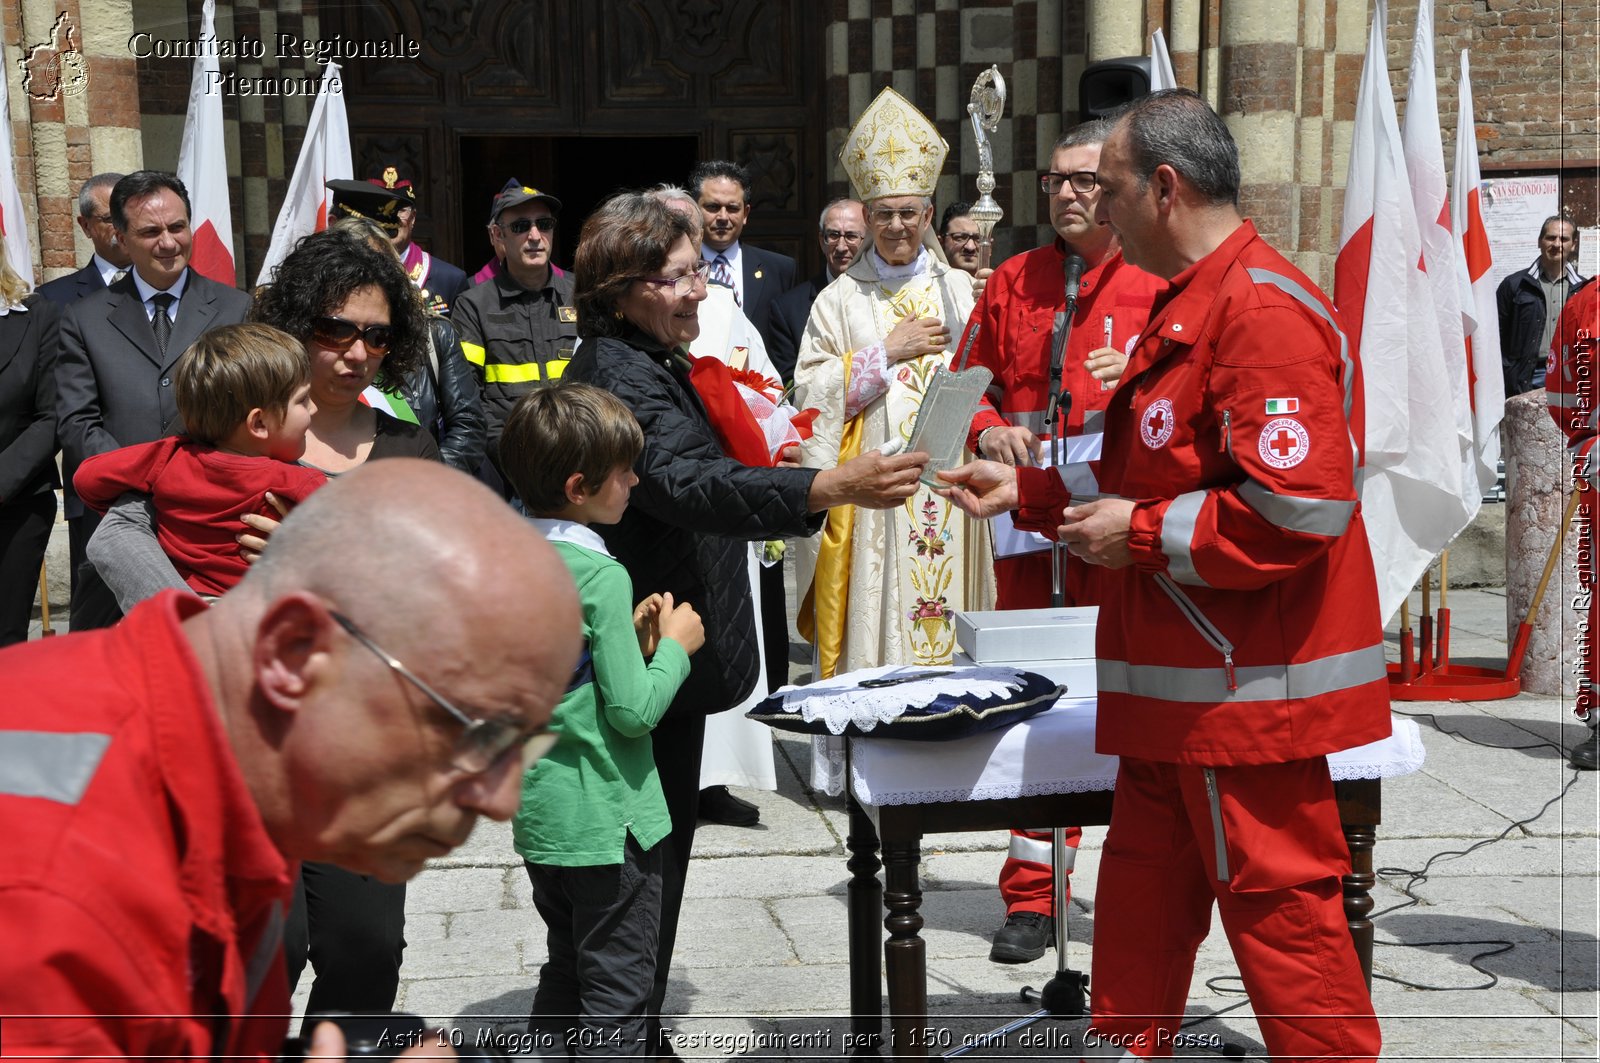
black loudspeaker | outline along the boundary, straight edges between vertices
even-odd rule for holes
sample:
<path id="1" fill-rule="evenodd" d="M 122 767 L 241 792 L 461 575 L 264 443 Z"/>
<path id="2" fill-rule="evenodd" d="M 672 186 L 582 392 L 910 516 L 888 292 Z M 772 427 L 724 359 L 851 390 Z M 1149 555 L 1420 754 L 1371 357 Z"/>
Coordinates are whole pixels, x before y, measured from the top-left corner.
<path id="1" fill-rule="evenodd" d="M 1080 114 L 1083 122 L 1104 117 L 1129 102 L 1149 93 L 1151 80 L 1151 60 L 1144 56 L 1131 56 L 1100 61 L 1087 66 L 1080 76 L 1079 85 Z"/>

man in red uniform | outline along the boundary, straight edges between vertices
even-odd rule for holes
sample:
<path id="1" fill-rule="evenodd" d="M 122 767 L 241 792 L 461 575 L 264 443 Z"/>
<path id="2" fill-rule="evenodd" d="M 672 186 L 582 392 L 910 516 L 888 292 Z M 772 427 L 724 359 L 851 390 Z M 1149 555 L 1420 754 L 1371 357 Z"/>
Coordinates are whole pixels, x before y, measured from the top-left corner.
<path id="1" fill-rule="evenodd" d="M 1147 319 L 1160 279 L 1124 263 L 1111 229 L 1094 219 L 1099 197 L 1096 174 L 1109 121 L 1096 120 L 1067 131 L 1055 144 L 1050 171 L 1039 179 L 1057 237 L 1051 244 L 1009 259 L 991 276 L 968 324 L 971 364 L 986 366 L 995 376 L 971 429 L 967 446 L 982 456 L 1008 463 L 1038 464 L 1042 437 L 1053 435 L 1045 420 L 1050 397 L 1050 372 L 1054 335 L 1064 324 L 1066 255 L 1075 254 L 1084 259 L 1077 305 L 1065 351 L 1061 383 L 1067 394 L 1062 445 L 1073 453 L 1098 455 L 1101 423 L 1113 386 Z M 1013 829 L 1008 855 L 998 880 L 1007 915 L 994 937 L 990 957 L 994 962 L 1017 963 L 1038 959 L 1053 941 L 1054 904 L 1051 868 L 1051 832 L 1047 829 Z M 999 516 L 995 528 L 998 609 L 1041 608 L 1051 605 L 1052 584 L 1050 543 L 1040 535 L 1014 531 L 1007 516 Z M 1066 606 L 1098 605 L 1097 569 L 1069 559 L 1064 580 Z M 1082 831 L 1067 828 L 1067 869 L 1071 869 Z"/>
<path id="2" fill-rule="evenodd" d="M 1596 393 L 1600 359 L 1597 350 L 1600 334 L 1600 287 L 1591 277 L 1571 294 L 1561 313 L 1549 357 L 1546 385 L 1550 413 L 1568 440 L 1575 481 L 1585 492 L 1573 517 L 1578 542 L 1580 593 L 1572 597 L 1574 611 L 1584 610 L 1575 641 L 1580 665 L 1578 692 L 1574 715 L 1588 724 L 1589 737 L 1569 751 L 1569 761 L 1575 769 L 1593 771 L 1600 767 L 1600 714 L 1595 711 L 1600 690 L 1600 591 L 1594 538 L 1600 522 L 1595 511 L 1595 474 L 1593 452 L 1600 429 L 1600 396 Z"/>
<path id="3" fill-rule="evenodd" d="M 1107 568 L 1097 640 L 1099 702 L 1096 749 L 1120 757 L 1113 816 L 1102 857 L 1095 918 L 1088 1056 L 1135 1059 L 1172 1054 L 1198 949 L 1217 905 L 1270 1056 L 1375 1060 L 1381 1037 L 1342 909 L 1340 877 L 1350 869 L 1324 754 L 1380 739 L 1389 733 L 1388 688 L 1375 581 L 1356 491 L 1362 422 L 1359 365 L 1327 297 L 1261 239 L 1238 211 L 1237 149 L 1220 118 L 1193 92 L 1168 89 L 1132 103 L 1102 147 L 1099 215 L 1119 236 L 1127 261 L 1169 280 L 1107 410 L 1103 456 L 1097 468 L 1021 469 L 979 461 L 947 474 L 953 499 L 978 516 L 1015 508 L 1018 526 L 1057 534 L 1075 555 Z"/>
<path id="4" fill-rule="evenodd" d="M 322 860 L 398 883 L 465 840 L 480 814 L 507 820 L 517 807 L 522 758 L 549 743 L 545 725 L 577 661 L 579 617 L 575 590 L 553 549 L 485 487 L 436 463 L 395 459 L 370 463 L 318 491 L 291 514 L 241 583 L 211 606 L 172 590 L 137 607 L 117 627 L 11 647 L 0 657 L 0 935 L 0 1006 L 7 1052 L 17 1055 L 169 1059 L 278 1058 L 290 1011 L 282 939 L 298 860 Z M 500 638 L 507 622 L 528 625 L 529 638 Z M 427 567 L 427 582 L 393 578 Z"/>

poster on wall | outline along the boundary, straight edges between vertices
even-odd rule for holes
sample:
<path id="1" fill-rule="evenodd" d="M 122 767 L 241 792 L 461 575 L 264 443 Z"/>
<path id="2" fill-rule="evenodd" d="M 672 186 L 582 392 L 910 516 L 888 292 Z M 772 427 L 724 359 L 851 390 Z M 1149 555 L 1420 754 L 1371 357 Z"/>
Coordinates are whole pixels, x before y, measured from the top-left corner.
<path id="1" fill-rule="evenodd" d="M 1600 274 L 1600 226 L 1577 229 L 1579 239 L 1578 272 L 1585 277 L 1591 277 Z"/>
<path id="2" fill-rule="evenodd" d="M 1480 204 L 1497 276 L 1503 276 L 1515 270 L 1528 268 L 1538 256 L 1537 240 L 1542 221 L 1558 212 L 1559 200 L 1559 179 L 1555 173 L 1499 178 L 1486 176 L 1481 183 Z"/>

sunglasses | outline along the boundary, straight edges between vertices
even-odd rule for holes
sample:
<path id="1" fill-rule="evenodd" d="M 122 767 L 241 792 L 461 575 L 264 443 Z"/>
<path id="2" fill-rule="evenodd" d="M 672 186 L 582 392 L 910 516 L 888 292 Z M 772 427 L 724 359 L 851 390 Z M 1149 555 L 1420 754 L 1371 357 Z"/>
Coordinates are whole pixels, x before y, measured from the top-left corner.
<path id="1" fill-rule="evenodd" d="M 520 749 L 523 769 L 530 768 L 556 745 L 558 735 L 544 728 L 532 731 L 502 719 L 473 717 L 456 706 L 409 670 L 403 663 L 383 649 L 352 621 L 338 611 L 330 611 L 330 616 L 354 639 L 377 656 L 392 670 L 464 727 L 454 746 L 451 762 L 454 767 L 468 774 L 478 774 L 488 771 L 513 750 Z"/>
<path id="2" fill-rule="evenodd" d="M 500 224 L 500 228 L 514 235 L 524 236 L 532 229 L 537 228 L 541 234 L 547 235 L 555 231 L 558 221 L 552 217 L 518 219 L 508 224 Z"/>
<path id="3" fill-rule="evenodd" d="M 339 318 L 323 316 L 313 320 L 311 330 L 312 339 L 320 345 L 341 354 L 349 350 L 358 338 L 362 340 L 369 354 L 381 356 L 388 352 L 393 338 L 393 328 L 388 325 L 374 325 L 363 328 L 351 322 Z"/>

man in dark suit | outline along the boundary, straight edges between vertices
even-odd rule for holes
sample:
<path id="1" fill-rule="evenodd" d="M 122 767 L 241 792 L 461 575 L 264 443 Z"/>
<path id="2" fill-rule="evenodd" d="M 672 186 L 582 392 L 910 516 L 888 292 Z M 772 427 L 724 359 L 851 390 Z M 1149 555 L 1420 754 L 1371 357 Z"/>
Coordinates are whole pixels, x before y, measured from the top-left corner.
<path id="1" fill-rule="evenodd" d="M 173 174 L 145 170 L 121 178 L 111 192 L 109 208 L 118 237 L 133 261 L 128 276 L 70 305 L 63 316 L 56 378 L 58 427 L 67 490 L 65 498 L 74 576 L 71 617 L 73 629 L 105 625 L 119 615 L 113 597 L 91 568 L 83 568 L 83 549 L 98 522 L 70 489 L 71 477 L 86 457 L 184 431 L 175 403 L 172 364 L 202 333 L 214 327 L 242 322 L 251 304 L 249 295 L 205 278 L 188 267 L 193 245 L 187 188 Z"/>
<path id="2" fill-rule="evenodd" d="M 839 198 L 826 205 L 819 219 L 819 238 L 825 262 L 825 270 L 786 292 L 773 301 L 769 322 L 770 336 L 767 347 L 769 357 L 782 374 L 786 384 L 792 382 L 798 347 L 813 303 L 822 290 L 853 263 L 863 247 L 866 234 L 864 207 L 858 200 Z"/>
<path id="3" fill-rule="evenodd" d="M 45 283 L 37 289 L 38 293 L 59 306 L 65 306 L 90 293 L 101 290 L 126 274 L 131 262 L 126 250 L 119 241 L 110 217 L 109 202 L 112 188 L 123 175 L 109 172 L 93 176 L 81 186 L 78 198 L 78 225 L 93 245 L 94 251 L 90 261 L 74 273 Z"/>
<path id="4" fill-rule="evenodd" d="M 712 266 L 711 280 L 731 287 L 744 314 L 756 327 L 769 351 L 772 345 L 770 330 L 770 305 L 776 297 L 794 285 L 797 268 L 795 261 L 787 256 L 741 243 L 740 237 L 750 215 L 750 178 L 747 169 L 730 161 L 715 160 L 699 164 L 689 176 L 688 187 L 702 209 L 705 224 L 701 255 Z"/>

